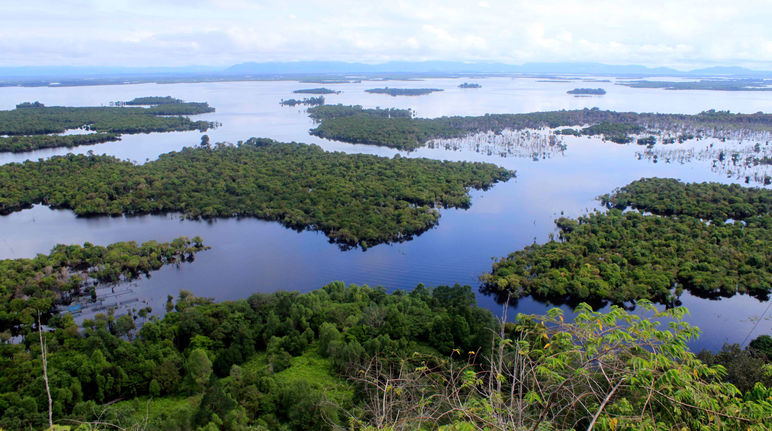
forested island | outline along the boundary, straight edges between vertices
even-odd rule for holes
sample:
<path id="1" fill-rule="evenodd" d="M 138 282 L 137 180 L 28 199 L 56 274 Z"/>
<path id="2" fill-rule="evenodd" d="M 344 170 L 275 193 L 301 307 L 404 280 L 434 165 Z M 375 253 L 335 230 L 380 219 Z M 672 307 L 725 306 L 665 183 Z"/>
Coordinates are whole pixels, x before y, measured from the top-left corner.
<path id="1" fill-rule="evenodd" d="M 215 111 L 206 103 L 189 103 L 168 97 L 145 97 L 126 102 L 125 105 L 152 105 L 148 108 L 115 106 L 105 107 L 47 107 L 38 102 L 18 104 L 15 110 L 0 111 L 0 135 L 7 135 L 0 138 L 0 151 L 21 152 L 45 148 L 78 146 L 118 140 L 121 134 L 126 134 L 194 130 L 205 131 L 214 125 L 206 121 L 193 121 L 185 115 L 194 115 Z M 92 133 L 60 135 L 66 131 L 79 129 Z"/>
<path id="2" fill-rule="evenodd" d="M 481 116 L 462 116 L 431 118 L 414 118 L 412 111 L 395 109 L 365 109 L 360 106 L 326 105 L 309 109 L 309 115 L 318 122 L 317 128 L 311 129 L 311 134 L 321 137 L 345 142 L 385 146 L 409 151 L 425 145 L 431 139 L 461 137 L 480 132 L 528 129 L 570 127 L 590 125 L 579 130 L 565 129 L 564 133 L 587 135 L 602 135 L 604 139 L 620 143 L 633 142 L 630 133 L 637 133 L 647 129 L 664 130 L 703 130 L 707 133 L 742 129 L 757 131 L 772 131 L 772 114 L 759 113 L 751 114 L 734 114 L 727 111 L 705 111 L 695 115 L 620 112 L 591 109 L 537 112 L 520 114 L 488 114 Z"/>
<path id="3" fill-rule="evenodd" d="M 320 96 L 316 97 L 312 97 L 300 99 L 288 99 L 286 100 L 282 99 L 280 103 L 283 106 L 296 106 L 300 105 L 315 106 L 324 105 L 325 101 L 324 96 Z"/>
<path id="4" fill-rule="evenodd" d="M 567 94 L 580 95 L 602 95 L 606 94 L 606 90 L 602 88 L 575 88 L 575 89 L 567 91 Z"/>
<path id="5" fill-rule="evenodd" d="M 417 96 L 429 94 L 434 92 L 438 92 L 443 91 L 442 89 L 430 88 L 392 88 L 387 87 L 383 88 L 379 88 L 367 89 L 365 91 L 369 93 L 376 94 L 386 94 L 392 96 Z"/>
<path id="6" fill-rule="evenodd" d="M 481 88 L 483 87 L 479 84 L 477 83 L 469 83 L 465 82 L 461 84 L 457 87 L 464 89 L 474 89 Z"/>
<path id="7" fill-rule="evenodd" d="M 713 298 L 741 293 L 767 299 L 772 285 L 772 190 L 746 188 L 715 183 L 685 184 L 673 179 L 650 178 L 636 181 L 611 194 L 599 197 L 610 209 L 606 212 L 594 212 L 576 219 L 560 218 L 555 222 L 559 229 L 558 238 L 543 244 L 534 244 L 494 263 L 491 273 L 481 276 L 485 291 L 515 297 L 528 295 L 555 302 L 577 303 L 582 301 L 624 303 L 645 299 L 673 305 L 684 289 L 697 296 Z M 623 211 L 632 208 L 643 212 Z"/>
<path id="8" fill-rule="evenodd" d="M 707 79 L 696 81 L 662 81 L 642 80 L 617 82 L 617 84 L 634 88 L 660 88 L 670 90 L 702 90 L 725 91 L 772 91 L 772 80 L 766 79 Z"/>
<path id="9" fill-rule="evenodd" d="M 344 246 L 359 246 L 365 248 L 381 243 L 406 240 L 436 225 L 440 216 L 437 207 L 469 208 L 468 188 L 482 189 L 514 177 L 514 172 L 489 164 L 465 162 L 445 162 L 426 159 L 388 158 L 359 154 L 329 153 L 314 145 L 276 143 L 270 140 L 252 138 L 240 145 L 220 145 L 185 149 L 162 155 L 157 160 L 137 165 L 108 156 L 76 155 L 58 156 L 45 160 L 0 166 L 0 214 L 6 214 L 40 203 L 51 207 L 72 209 L 77 215 L 110 215 L 178 212 L 193 218 L 249 216 L 280 222 L 287 227 L 323 231 L 332 241 Z"/>
<path id="10" fill-rule="evenodd" d="M 300 94 L 313 94 L 317 95 L 334 94 L 339 94 L 342 92 L 321 87 L 323 88 L 300 89 L 292 91 L 293 93 Z"/>
<path id="11" fill-rule="evenodd" d="M 542 316 L 519 315 L 513 323 L 500 324 L 489 311 L 476 306 L 470 286 L 415 287 L 411 292 L 333 283 L 310 293 L 282 292 L 255 294 L 246 299 L 216 303 L 182 290 L 178 298 L 169 297 L 163 319 L 130 315 L 98 314 L 78 325 L 69 314 L 53 316 L 43 328 L 35 317 L 46 305 L 23 303 L 26 317 L 19 328 L 23 343 L 0 343 L 0 426 L 9 429 L 43 429 L 51 423 L 76 429 L 251 430 L 432 430 L 451 431 L 494 428 L 496 423 L 516 426 L 521 429 L 625 429 L 768 429 L 772 415 L 770 380 L 766 375 L 737 373 L 740 363 L 761 368 L 770 362 L 772 339 L 760 336 L 745 351 L 733 345 L 716 355 L 701 356 L 713 364 L 726 365 L 729 369 L 701 362 L 684 344 L 698 335 L 698 330 L 680 320 L 687 311 L 679 308 L 655 314 L 650 308 L 643 318 L 616 307 L 602 314 L 580 305 L 572 323 L 557 308 Z M 652 317 L 672 318 L 677 323 L 666 328 Z"/>

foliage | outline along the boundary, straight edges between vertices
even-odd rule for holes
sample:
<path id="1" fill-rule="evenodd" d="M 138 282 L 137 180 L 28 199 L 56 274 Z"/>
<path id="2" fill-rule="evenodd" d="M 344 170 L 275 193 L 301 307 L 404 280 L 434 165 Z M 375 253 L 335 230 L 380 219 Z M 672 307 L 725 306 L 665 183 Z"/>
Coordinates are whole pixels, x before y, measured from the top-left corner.
<path id="1" fill-rule="evenodd" d="M 493 264 L 492 272 L 481 277 L 485 290 L 505 295 L 531 295 L 548 300 L 576 302 L 587 300 L 597 303 L 604 300 L 620 303 L 645 299 L 672 304 L 684 288 L 697 296 L 714 297 L 746 293 L 765 298 L 772 286 L 772 272 L 769 263 L 772 259 L 772 217 L 769 213 L 769 201 L 772 191 L 761 189 L 755 190 L 712 183 L 683 184 L 675 180 L 645 179 L 630 184 L 612 195 L 600 197 L 605 202 L 613 202 L 617 207 L 605 213 L 596 212 L 574 219 L 561 218 L 556 221 L 560 241 L 551 240 L 545 244 L 533 244 Z M 621 212 L 628 205 L 654 214 L 644 215 L 637 212 Z M 723 223 L 727 217 L 735 218 L 735 223 Z M 711 224 L 695 217 L 714 219 Z"/>
<path id="2" fill-rule="evenodd" d="M 610 195 L 606 194 L 600 197 L 601 202 L 610 208 L 624 209 L 628 207 L 661 215 L 685 215 L 724 223 L 727 219 L 742 220 L 755 215 L 769 215 L 772 211 L 772 190 L 760 188 L 748 188 L 735 184 L 727 185 L 715 183 L 683 183 L 675 179 L 659 178 L 645 178 L 633 182 L 617 190 Z"/>
<path id="3" fill-rule="evenodd" d="M 687 310 L 678 308 L 659 313 L 647 302 L 640 306 L 654 316 L 645 319 L 615 306 L 605 313 L 597 313 L 585 304 L 578 305 L 573 323 L 564 320 L 561 309 L 553 309 L 543 316 L 518 315 L 516 323 L 503 327 L 490 354 L 456 350 L 450 360 L 413 355 L 394 367 L 376 359 L 366 364 L 354 378 L 364 387 L 364 415 L 358 417 L 358 424 L 380 429 L 399 430 L 427 429 L 462 430 L 572 430 L 576 429 L 629 430 L 691 429 L 698 430 L 742 429 L 757 430 L 769 429 L 772 404 L 768 398 L 772 392 L 759 382 L 743 396 L 732 384 L 721 381 L 725 370 L 700 362 L 685 344 L 698 335 L 699 330 L 681 321 Z M 665 329 L 662 320 L 670 321 Z"/>
<path id="4" fill-rule="evenodd" d="M 81 332 L 66 315 L 46 333 L 49 353 L 48 373 L 51 380 L 55 422 L 68 423 L 65 419 L 113 422 L 125 427 L 151 413 L 147 424 L 163 424 L 159 429 L 188 430 L 212 423 L 220 429 L 239 430 L 261 425 L 267 429 L 327 429 L 345 424 L 344 410 L 350 410 L 355 401 L 350 385 L 346 382 L 347 374 L 370 356 L 406 357 L 418 350 L 443 356 L 451 353 L 444 344 L 433 337 L 433 321 L 454 319 L 448 330 L 451 345 L 470 350 L 488 346 L 494 321 L 490 313 L 474 306 L 474 295 L 469 286 L 427 288 L 420 286 L 410 293 L 398 291 L 388 295 L 383 289 L 335 283 L 307 294 L 284 292 L 254 295 L 245 300 L 215 303 L 182 292 L 171 312 L 162 319 L 147 321 L 131 342 L 115 334 L 102 316 L 85 323 Z M 40 428 L 45 424 L 40 361 L 35 335 L 19 344 L 0 344 L 0 363 L 5 371 L 0 377 L 0 425 L 9 429 Z M 288 367 L 278 373 L 265 361 L 270 350 L 290 356 Z M 326 352 L 317 354 L 323 326 L 328 335 Z M 154 392 L 165 399 L 145 403 L 142 399 Z M 108 404 L 115 399 L 134 400 L 113 407 Z"/>
<path id="5" fill-rule="evenodd" d="M 191 115 L 215 111 L 205 103 L 184 103 L 176 99 L 158 98 L 141 98 L 127 103 L 132 105 L 136 100 L 148 99 L 164 102 L 148 108 L 136 107 L 47 107 L 37 102 L 17 105 L 17 109 L 0 112 L 0 135 L 10 135 L 6 138 L 0 138 L 0 151 L 24 151 L 41 148 L 83 145 L 116 140 L 120 134 L 127 134 L 191 130 L 205 131 L 214 125 L 205 121 L 195 121 L 180 115 Z M 72 129 L 83 129 L 99 132 L 91 135 L 48 136 L 52 134 L 59 134 Z"/>
<path id="6" fill-rule="evenodd" d="M 147 242 L 139 246 L 133 242 L 114 243 L 106 247 L 86 243 L 82 246 L 74 245 L 56 245 L 48 256 L 40 254 L 32 259 L 10 259 L 0 260 L 0 332 L 11 330 L 17 331 L 22 323 L 29 323 L 29 318 L 37 312 L 48 313 L 56 304 L 69 304 L 78 296 L 89 293 L 97 283 L 115 282 L 125 279 L 132 279 L 168 264 L 191 258 L 192 254 L 207 248 L 198 236 L 191 240 L 184 236 L 167 243 Z"/>
<path id="7" fill-rule="evenodd" d="M 405 240 L 436 225 L 440 215 L 435 206 L 468 208 L 470 204 L 467 188 L 485 189 L 496 182 L 509 180 L 515 173 L 490 164 L 399 158 L 390 159 L 375 156 L 325 152 L 320 147 L 297 144 L 283 144 L 268 140 L 252 138 L 240 146 L 219 145 L 215 148 L 188 148 L 163 155 L 157 160 L 139 166 L 107 156 L 71 155 L 20 164 L 10 164 L 0 167 L 0 213 L 8 213 L 39 203 L 59 208 L 70 208 L 78 215 L 127 214 L 181 212 L 190 217 L 220 217 L 249 216 L 278 221 L 288 227 L 323 231 L 333 241 L 345 246 L 367 247 L 385 242 Z"/>
<path id="8" fill-rule="evenodd" d="M 483 87 L 480 84 L 476 83 L 469 83 L 465 82 L 461 84 L 457 87 L 464 89 L 474 89 Z"/>
<path id="9" fill-rule="evenodd" d="M 89 145 L 119 140 L 119 134 L 98 132 L 96 133 L 66 135 L 42 135 L 20 136 L 0 137 L 0 152 L 24 152 L 39 149 L 65 147 L 69 148 L 82 145 Z"/>
<path id="10" fill-rule="evenodd" d="M 546 127 L 552 128 L 589 125 L 581 133 L 587 135 L 602 135 L 607 139 L 619 143 L 626 143 L 632 140 L 626 133 L 636 133 L 648 128 L 708 128 L 766 130 L 772 130 L 772 114 L 733 114 L 721 111 L 708 111 L 695 115 L 642 113 L 603 111 L 596 108 L 566 111 L 552 111 L 517 114 L 488 114 L 480 116 L 425 118 L 413 118 L 412 111 L 393 109 L 364 109 L 360 106 L 326 105 L 309 109 L 309 115 L 320 124 L 310 132 L 314 135 L 346 142 L 385 146 L 408 150 L 423 146 L 429 140 L 439 138 L 455 138 L 481 132 L 499 132 L 505 129 L 536 129 Z"/>
<path id="11" fill-rule="evenodd" d="M 772 387 L 772 356 L 768 356 L 769 349 L 764 350 L 762 346 L 772 340 L 767 334 L 753 340 L 745 349 L 741 349 L 739 344 L 725 344 L 719 352 L 715 353 L 705 350 L 698 353 L 697 357 L 708 365 L 721 365 L 726 371 L 725 375 L 721 380 L 731 383 L 744 393 L 751 391 L 758 381 L 768 387 Z"/>

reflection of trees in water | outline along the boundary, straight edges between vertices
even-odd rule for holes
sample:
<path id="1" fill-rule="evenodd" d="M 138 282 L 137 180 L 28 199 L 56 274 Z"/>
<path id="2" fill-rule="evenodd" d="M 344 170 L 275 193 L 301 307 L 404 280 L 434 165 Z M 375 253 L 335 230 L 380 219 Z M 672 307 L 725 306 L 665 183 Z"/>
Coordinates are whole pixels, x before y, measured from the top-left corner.
<path id="1" fill-rule="evenodd" d="M 459 138 L 431 139 L 426 143 L 426 147 L 434 149 L 440 149 L 456 151 L 472 151 L 490 156 L 496 156 L 504 158 L 512 157 L 521 158 L 530 158 L 535 161 L 552 158 L 555 154 L 563 155 L 567 147 L 562 141 L 562 137 L 556 135 L 549 129 L 540 129 L 512 130 L 508 129 L 498 132 L 482 132 Z"/>
<path id="2" fill-rule="evenodd" d="M 714 134 L 703 131 L 683 130 L 681 131 L 667 131 L 660 134 L 656 145 L 648 147 L 644 150 L 636 152 L 636 157 L 640 160 L 645 160 L 655 163 L 672 163 L 685 164 L 693 162 L 710 162 L 711 171 L 741 182 L 768 185 L 772 182 L 772 166 L 770 162 L 772 158 L 772 132 L 754 132 L 746 130 L 719 130 Z M 686 134 L 693 134 L 695 138 L 679 143 L 677 137 Z M 666 144 L 675 138 L 675 144 Z"/>
<path id="3" fill-rule="evenodd" d="M 680 125 L 656 128 L 650 124 L 645 132 L 631 136 L 636 143 L 638 139 L 653 138 L 654 144 L 643 146 L 635 154 L 638 160 L 645 160 L 655 163 L 669 163 L 686 164 L 694 162 L 710 162 L 710 170 L 740 182 L 767 185 L 772 184 L 772 132 L 737 128 L 733 129 L 721 129 L 697 128 Z M 490 156 L 505 158 L 530 158 L 535 161 L 549 159 L 556 155 L 563 156 L 567 147 L 563 142 L 563 136 L 554 134 L 558 129 L 543 128 L 518 130 L 507 129 L 500 132 L 482 132 L 459 138 L 431 139 L 425 147 L 450 151 L 471 151 Z"/>

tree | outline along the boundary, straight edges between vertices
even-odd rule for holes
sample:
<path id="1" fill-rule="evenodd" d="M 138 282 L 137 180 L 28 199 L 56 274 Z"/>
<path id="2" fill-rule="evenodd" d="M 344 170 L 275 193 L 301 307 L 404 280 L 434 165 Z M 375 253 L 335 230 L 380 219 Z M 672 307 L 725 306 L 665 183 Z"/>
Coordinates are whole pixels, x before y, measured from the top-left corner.
<path id="1" fill-rule="evenodd" d="M 187 361 L 187 371 L 197 386 L 201 389 L 202 393 L 204 392 L 207 383 L 212 373 L 212 363 L 203 349 L 194 349 L 190 354 Z"/>

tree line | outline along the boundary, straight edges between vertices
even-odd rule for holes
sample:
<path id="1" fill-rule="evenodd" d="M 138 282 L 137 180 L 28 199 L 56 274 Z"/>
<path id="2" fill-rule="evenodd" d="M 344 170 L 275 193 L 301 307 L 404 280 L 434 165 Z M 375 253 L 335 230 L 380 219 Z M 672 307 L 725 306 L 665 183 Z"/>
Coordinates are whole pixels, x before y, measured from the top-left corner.
<path id="1" fill-rule="evenodd" d="M 395 109 L 365 109 L 360 106 L 327 105 L 309 109 L 309 115 L 319 124 L 309 132 L 314 135 L 345 142 L 386 146 L 408 151 L 425 145 L 430 139 L 462 137 L 481 132 L 499 132 L 505 129 L 529 129 L 588 126 L 580 131 L 566 132 L 571 134 L 598 135 L 618 143 L 626 143 L 633 140 L 628 134 L 650 129 L 669 129 L 676 128 L 732 130 L 743 129 L 766 131 L 772 130 L 772 114 L 757 113 L 753 114 L 733 114 L 726 111 L 709 110 L 695 115 L 620 112 L 591 109 L 536 112 L 520 114 L 488 114 L 481 116 L 459 116 L 432 118 L 414 118 L 412 111 Z"/>
<path id="2" fill-rule="evenodd" d="M 147 97 L 135 99 L 126 103 L 130 105 L 146 104 L 138 102 L 155 102 L 151 107 L 63 107 L 57 106 L 47 107 L 38 102 L 19 104 L 15 110 L 0 111 L 0 135 L 9 135 L 0 139 L 0 151 L 26 151 L 43 148 L 69 147 L 117 140 L 121 134 L 128 134 L 193 130 L 205 131 L 215 125 L 209 121 L 193 121 L 185 115 L 192 115 L 213 112 L 214 108 L 205 103 L 188 103 L 172 98 Z M 90 135 L 73 135 L 65 136 L 57 135 L 73 129 L 84 129 L 96 132 Z"/>
<path id="3" fill-rule="evenodd" d="M 565 319 L 558 308 L 542 316 L 519 315 L 513 322 L 501 323 L 488 311 L 477 307 L 470 286 L 417 287 L 411 291 L 394 291 L 334 282 L 310 293 L 282 292 L 255 294 L 246 299 L 216 303 L 182 290 L 178 298 L 168 297 L 164 318 L 99 314 L 78 326 L 69 314 L 56 315 L 38 335 L 35 321 L 27 323 L 28 333 L 19 344 L 0 343 L 0 358 L 5 372 L 0 375 L 0 426 L 9 429 L 44 429 L 47 425 L 49 391 L 52 423 L 88 429 L 231 430 L 356 430 L 579 429 L 623 430 L 642 429 L 764 429 L 770 425 L 772 391 L 758 381 L 742 392 L 726 379 L 725 369 L 702 362 L 685 345 L 700 332 L 681 320 L 686 311 L 682 307 L 658 313 L 645 303 L 647 318 L 614 306 L 606 313 L 593 312 L 587 305 L 579 306 L 573 323 Z M 672 318 L 677 324 L 663 328 L 659 318 Z"/>

